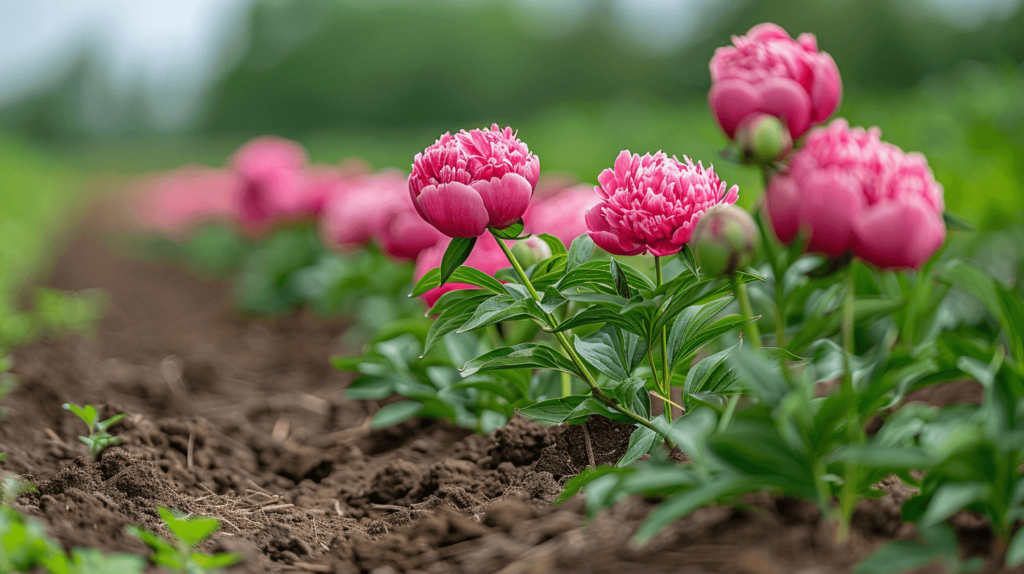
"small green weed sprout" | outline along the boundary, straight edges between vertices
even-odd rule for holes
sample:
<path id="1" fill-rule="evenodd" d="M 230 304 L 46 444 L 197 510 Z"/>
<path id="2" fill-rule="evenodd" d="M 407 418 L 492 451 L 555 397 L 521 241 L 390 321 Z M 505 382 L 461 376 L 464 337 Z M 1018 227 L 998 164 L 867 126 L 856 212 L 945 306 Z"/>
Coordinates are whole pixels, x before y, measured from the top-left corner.
<path id="1" fill-rule="evenodd" d="M 209 556 L 194 551 L 195 546 L 206 539 L 221 527 L 217 519 L 206 517 L 187 518 L 160 506 L 159 511 L 161 517 L 174 537 L 169 541 L 153 533 L 132 525 L 128 529 L 129 533 L 139 538 L 149 546 L 154 552 L 150 559 L 154 565 L 162 566 L 182 574 L 209 574 L 240 561 L 241 555 L 230 553 L 221 553 Z"/>
<path id="2" fill-rule="evenodd" d="M 120 439 L 108 433 L 107 429 L 114 424 L 123 419 L 126 415 L 118 414 L 104 421 L 99 421 L 96 409 L 91 404 L 83 407 L 70 403 L 65 403 L 63 408 L 72 412 L 87 424 L 90 435 L 77 437 L 89 447 L 90 456 L 93 461 L 104 448 L 120 443 Z"/>

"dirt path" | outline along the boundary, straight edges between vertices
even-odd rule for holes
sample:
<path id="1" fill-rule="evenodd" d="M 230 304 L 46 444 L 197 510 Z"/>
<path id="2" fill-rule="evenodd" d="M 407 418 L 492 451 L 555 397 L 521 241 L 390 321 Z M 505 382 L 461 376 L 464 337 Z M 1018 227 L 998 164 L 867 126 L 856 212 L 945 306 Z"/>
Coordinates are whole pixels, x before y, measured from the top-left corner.
<path id="1" fill-rule="evenodd" d="M 631 547 L 627 540 L 653 506 L 650 501 L 633 498 L 585 526 L 582 497 L 556 509 L 547 504 L 558 494 L 560 475 L 534 470 L 544 448 L 564 464 L 550 469 L 573 467 L 573 436 L 518 420 L 490 436 L 476 436 L 443 423 L 416 420 L 391 429 L 371 430 L 364 424 L 374 405 L 343 399 L 348 377 L 329 368 L 328 356 L 347 351 L 340 342 L 344 324 L 301 315 L 272 320 L 244 319 L 230 309 L 230 286 L 198 280 L 180 271 L 124 257 L 95 235 L 85 234 L 72 242 L 57 267 L 50 284 L 67 289 L 101 287 L 110 294 L 110 310 L 94 340 L 76 338 L 42 343 L 16 352 L 16 370 L 22 386 L 5 401 L 9 418 L 0 422 L 0 450 L 9 453 L 5 469 L 34 477 L 40 494 L 21 498 L 19 508 L 43 521 L 63 544 L 142 553 L 147 549 L 123 530 L 128 523 L 158 528 L 155 507 L 161 505 L 220 518 L 224 527 L 202 549 L 243 552 L 247 557 L 233 572 L 467 572 L 730 572 L 754 574 L 843 572 L 883 540 L 911 532 L 899 524 L 898 493 L 868 504 L 857 515 L 852 543 L 837 548 L 829 527 L 809 504 L 766 496 L 749 497 L 741 507 L 705 508 L 667 529 L 643 550 Z M 124 440 L 94 465 L 80 458 L 86 448 L 75 439 L 84 426 L 60 405 L 67 401 L 103 405 L 103 415 L 129 414 L 113 431 Z M 969 525 L 960 531 L 969 547 L 982 552 L 990 542 L 980 530 L 973 544 Z"/>

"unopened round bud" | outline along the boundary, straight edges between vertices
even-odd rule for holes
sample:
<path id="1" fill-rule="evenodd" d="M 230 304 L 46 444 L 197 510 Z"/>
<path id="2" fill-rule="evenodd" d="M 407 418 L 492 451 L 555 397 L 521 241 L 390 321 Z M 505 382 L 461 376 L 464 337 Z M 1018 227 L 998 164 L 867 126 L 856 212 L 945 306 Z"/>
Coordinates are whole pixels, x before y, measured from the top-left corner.
<path id="1" fill-rule="evenodd" d="M 753 114 L 741 123 L 736 132 L 735 138 L 741 149 L 744 159 L 760 163 L 765 163 L 778 160 L 785 156 L 792 148 L 792 139 L 788 130 L 783 122 L 776 117 L 766 114 Z"/>
<path id="2" fill-rule="evenodd" d="M 525 239 L 518 240 L 512 248 L 511 251 L 523 268 L 527 268 L 534 264 L 552 256 L 551 249 L 545 241 L 536 236 L 531 236 Z"/>
<path id="3" fill-rule="evenodd" d="M 745 268 L 753 263 L 761 247 L 761 239 L 756 223 L 746 211 L 733 205 L 719 204 L 705 212 L 701 217 L 692 235 L 690 243 L 702 272 L 712 276 L 724 276 Z"/>

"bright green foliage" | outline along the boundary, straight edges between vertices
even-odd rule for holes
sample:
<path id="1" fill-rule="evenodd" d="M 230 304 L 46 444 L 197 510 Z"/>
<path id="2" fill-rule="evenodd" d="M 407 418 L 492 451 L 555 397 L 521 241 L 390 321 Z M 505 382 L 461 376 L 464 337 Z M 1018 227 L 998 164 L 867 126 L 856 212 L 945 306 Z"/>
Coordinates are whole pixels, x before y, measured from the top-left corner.
<path id="1" fill-rule="evenodd" d="M 381 408 L 374 416 L 372 426 L 379 427 L 393 425 L 417 416 L 443 418 L 465 427 L 485 433 L 504 425 L 519 407 L 529 404 L 529 397 L 543 396 L 554 388 L 539 377 L 532 379 L 524 372 L 487 373 L 461 378 L 459 369 L 484 349 L 490 348 L 491 342 L 472 333 L 452 334 L 423 354 L 424 341 L 429 338 L 427 323 L 422 319 L 396 322 L 382 329 L 371 343 L 369 352 L 359 357 L 334 357 L 333 364 L 340 370 L 355 372 L 360 375 L 346 391 L 346 398 L 366 400 L 380 400 L 396 394 L 411 400 L 392 403 Z M 464 290 L 450 293 L 444 297 L 457 298 L 473 292 Z"/>
<path id="2" fill-rule="evenodd" d="M 74 549 L 70 556 L 65 555 L 60 545 L 48 537 L 40 524 L 34 520 L 25 517 L 7 505 L 0 505 L 0 572 L 34 572 L 41 568 L 52 574 L 138 574 L 144 570 L 145 560 L 137 556 L 124 554 L 111 554 L 105 555 L 94 549 Z"/>
<path id="3" fill-rule="evenodd" d="M 931 564 L 941 564 L 947 574 L 965 574 L 979 571 L 983 566 L 983 560 L 977 557 L 966 561 L 960 560 L 958 542 L 952 529 L 943 523 L 934 526 L 919 528 L 920 541 L 901 540 L 890 542 L 869 556 L 855 567 L 854 574 L 897 574 L 925 567 Z"/>
<path id="4" fill-rule="evenodd" d="M 195 546 L 202 542 L 219 529 L 220 525 L 219 521 L 213 518 L 189 518 L 177 515 L 168 509 L 160 507 L 159 512 L 162 519 L 173 536 L 172 540 L 167 540 L 155 534 L 138 527 L 129 527 L 129 532 L 143 541 L 154 551 L 150 558 L 153 564 L 164 567 L 183 574 L 208 574 L 237 563 L 242 557 L 231 553 L 222 553 L 210 556 L 194 551 Z"/>
<path id="5" fill-rule="evenodd" d="M 118 444 L 120 439 L 106 432 L 109 427 L 123 419 L 127 415 L 119 414 L 103 421 L 99 421 L 96 409 L 91 405 L 80 407 L 71 403 L 65 403 L 63 408 L 72 412 L 88 425 L 89 436 L 79 436 L 78 438 L 89 447 L 90 457 L 94 460 L 100 452 L 107 447 Z"/>

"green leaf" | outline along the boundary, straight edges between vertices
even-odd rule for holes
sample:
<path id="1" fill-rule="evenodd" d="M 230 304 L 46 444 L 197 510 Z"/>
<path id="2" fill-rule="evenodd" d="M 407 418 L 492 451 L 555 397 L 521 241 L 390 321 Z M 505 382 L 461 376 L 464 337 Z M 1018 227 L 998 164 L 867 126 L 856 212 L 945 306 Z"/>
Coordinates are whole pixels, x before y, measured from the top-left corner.
<path id="1" fill-rule="evenodd" d="M 584 421 L 594 414 L 620 422 L 631 423 L 634 419 L 611 408 L 602 401 L 592 396 L 584 401 L 574 409 L 569 414 L 562 422 Z"/>
<path id="2" fill-rule="evenodd" d="M 703 359 L 693 366 L 687 374 L 683 391 L 683 396 L 702 393 L 715 393 L 720 394 L 730 389 L 734 378 L 730 376 L 730 370 L 725 360 L 737 349 L 742 345 L 742 340 L 735 345 Z"/>
<path id="3" fill-rule="evenodd" d="M 443 256 L 440 268 L 440 273 L 438 278 L 439 286 L 443 286 L 448 280 L 457 268 L 458 268 L 467 260 L 478 238 L 474 237 L 472 238 L 453 238 L 449 244 Z"/>
<path id="4" fill-rule="evenodd" d="M 468 307 L 475 307 L 485 300 L 491 297 L 492 293 L 482 292 L 477 290 L 459 289 L 442 294 L 426 314 L 428 317 L 437 317 L 444 313 L 450 309 L 464 309 Z M 505 291 L 499 291 L 500 294 Z"/>
<path id="5" fill-rule="evenodd" d="M 582 339 L 578 336 L 574 337 L 574 346 L 580 356 L 602 373 L 616 381 L 626 380 L 630 375 L 626 370 L 626 366 L 622 364 L 621 351 L 616 348 L 616 333 L 607 327 L 588 335 Z"/>
<path id="6" fill-rule="evenodd" d="M 194 552 L 191 557 L 192 561 L 201 567 L 207 570 L 223 568 L 236 564 L 244 557 L 241 554 L 231 553 L 219 553 L 212 556 L 208 556 Z"/>
<path id="7" fill-rule="evenodd" d="M 91 405 L 86 405 L 84 408 L 71 403 L 62 404 L 63 408 L 72 412 L 87 424 L 91 431 L 94 425 L 97 414 L 95 408 Z"/>
<path id="8" fill-rule="evenodd" d="M 643 545 L 650 541 L 662 528 L 691 513 L 701 507 L 720 500 L 745 492 L 751 491 L 759 487 L 755 481 L 742 477 L 729 476 L 702 485 L 671 497 L 659 504 L 638 529 L 633 539 L 636 544 Z"/>
<path id="9" fill-rule="evenodd" d="M 547 244 L 551 251 L 552 257 L 556 257 L 560 255 L 567 255 L 567 251 L 565 246 L 560 239 L 552 235 L 545 233 L 537 234 L 537 236 Z"/>
<path id="10" fill-rule="evenodd" d="M 625 273 L 613 257 L 609 263 L 609 270 L 614 282 L 614 287 L 618 295 L 628 300 L 632 296 L 629 284 Z"/>
<path id="11" fill-rule="evenodd" d="M 529 418 L 540 421 L 558 424 L 566 420 L 570 414 L 581 404 L 591 396 L 589 395 L 573 395 L 565 397 L 555 398 L 540 401 L 527 407 L 516 409 L 520 414 Z"/>
<path id="12" fill-rule="evenodd" d="M 77 574 L 137 574 L 143 571 L 146 565 L 145 560 L 138 556 L 127 554 L 113 554 L 105 555 L 97 549 L 89 548 L 75 548 L 71 555 L 71 562 L 72 568 L 68 571 Z M 53 568 L 48 568 L 53 572 Z"/>
<path id="13" fill-rule="evenodd" d="M 668 336 L 669 365 L 674 367 L 683 356 L 679 352 L 686 341 L 694 337 L 696 333 L 708 323 L 725 307 L 732 301 L 732 296 L 726 296 L 701 305 L 693 305 L 680 312 L 672 323 Z"/>
<path id="14" fill-rule="evenodd" d="M 594 248 L 594 243 L 588 234 L 582 234 L 573 241 L 568 252 L 565 272 L 568 274 L 581 265 L 590 261 Z"/>
<path id="15" fill-rule="evenodd" d="M 678 257 L 679 259 L 694 278 L 699 279 L 700 277 L 699 268 L 692 250 L 689 246 L 689 244 L 684 244 L 683 249 L 678 252 Z"/>
<path id="16" fill-rule="evenodd" d="M 424 356 L 446 335 L 458 329 L 473 317 L 476 311 L 476 305 L 486 299 L 480 299 L 478 300 L 467 300 L 464 305 L 457 308 L 451 308 L 435 319 L 428 331 L 423 353 Z"/>
<path id="17" fill-rule="evenodd" d="M 538 304 L 542 311 L 549 314 L 550 314 L 569 301 L 553 286 L 549 286 L 544 290 L 542 299 Z"/>
<path id="18" fill-rule="evenodd" d="M 457 283 L 464 283 L 483 288 L 495 294 L 507 293 L 505 287 L 493 277 L 474 268 L 463 266 L 457 268 L 450 278 L 450 282 Z M 416 283 L 411 296 L 420 296 L 430 290 L 440 286 L 440 269 L 436 268 L 429 271 Z"/>
<path id="19" fill-rule="evenodd" d="M 482 391 L 489 392 L 501 397 L 512 404 L 522 397 L 512 390 L 508 385 L 494 381 L 484 380 L 476 381 L 463 381 L 455 383 L 445 389 L 446 390 L 474 389 Z"/>
<path id="20" fill-rule="evenodd" d="M 971 232 L 976 231 L 976 227 L 969 221 L 949 211 L 943 211 L 943 219 L 947 229 L 954 230 L 969 231 Z"/>
<path id="21" fill-rule="evenodd" d="M 575 365 L 567 358 L 551 347 L 543 344 L 533 343 L 524 343 L 516 346 L 499 348 L 479 356 L 465 364 L 461 372 L 463 377 L 467 377 L 479 372 L 507 369 L 534 368 L 542 368 L 558 370 L 582 378 L 581 374 L 577 372 Z"/>
<path id="22" fill-rule="evenodd" d="M 602 476 L 610 474 L 623 474 L 631 471 L 625 471 L 613 467 L 603 466 L 598 467 L 587 467 L 566 483 L 561 493 L 552 504 L 556 506 L 564 503 L 580 492 L 586 484 Z"/>
<path id="23" fill-rule="evenodd" d="M 519 220 L 508 227 L 499 230 L 490 226 L 488 229 L 498 239 L 510 240 L 519 239 L 524 229 L 524 224 L 521 217 Z"/>
<path id="24" fill-rule="evenodd" d="M 1024 563 L 1024 528 L 1020 528 L 1010 541 L 1006 554 L 1006 566 L 1010 568 L 1014 568 Z"/>
<path id="25" fill-rule="evenodd" d="M 756 318 L 748 319 L 740 315 L 728 315 L 713 322 L 696 332 L 688 339 L 683 344 L 677 352 L 677 356 L 681 358 L 689 355 L 699 350 L 702 346 L 718 337 L 743 326 L 756 320 Z"/>
<path id="26" fill-rule="evenodd" d="M 127 416 L 124 414 L 118 414 L 104 421 L 96 423 L 96 429 L 101 432 L 106 431 L 106 429 L 115 424 Z"/>
<path id="27" fill-rule="evenodd" d="M 611 309 L 597 306 L 585 309 L 576 315 L 560 324 L 552 331 L 558 333 L 585 325 L 606 323 L 617 326 L 641 337 L 646 336 L 646 330 L 643 325 L 638 324 L 633 318 L 627 317 Z"/>
<path id="28" fill-rule="evenodd" d="M 522 300 L 516 299 L 509 295 L 497 295 L 481 303 L 468 321 L 455 331 L 461 333 L 465 332 L 506 320 L 511 320 L 530 316 L 528 305 L 528 300 Z"/>
<path id="29" fill-rule="evenodd" d="M 220 528 L 219 520 L 212 518 L 194 518 L 192 519 L 176 519 L 167 522 L 168 529 L 179 539 L 190 547 L 193 547 L 205 540 Z"/>
<path id="30" fill-rule="evenodd" d="M 923 525 L 930 525 L 942 522 L 960 510 L 975 502 L 983 500 L 989 496 L 990 486 L 983 483 L 947 483 L 938 487 L 933 495 L 925 513 L 919 522 Z"/>
<path id="31" fill-rule="evenodd" d="M 648 453 L 655 444 L 660 436 L 655 431 L 645 426 L 637 426 L 636 430 L 631 434 L 629 444 L 626 451 L 622 457 L 616 464 L 617 467 L 625 467 L 640 459 L 644 454 Z"/>
<path id="32" fill-rule="evenodd" d="M 358 400 L 380 400 L 394 394 L 395 384 L 395 377 L 389 376 L 364 376 L 356 379 L 344 392 L 344 396 L 349 399 Z"/>
<path id="33" fill-rule="evenodd" d="M 397 424 L 413 418 L 423 410 L 424 406 L 422 403 L 410 401 L 400 401 L 383 406 L 379 411 L 375 414 L 371 423 L 371 428 L 381 428 Z"/>
<path id="34" fill-rule="evenodd" d="M 854 574 L 899 574 L 924 567 L 942 558 L 942 554 L 934 549 L 913 541 L 897 540 L 885 544 L 878 550 L 867 557 L 854 568 Z"/>

